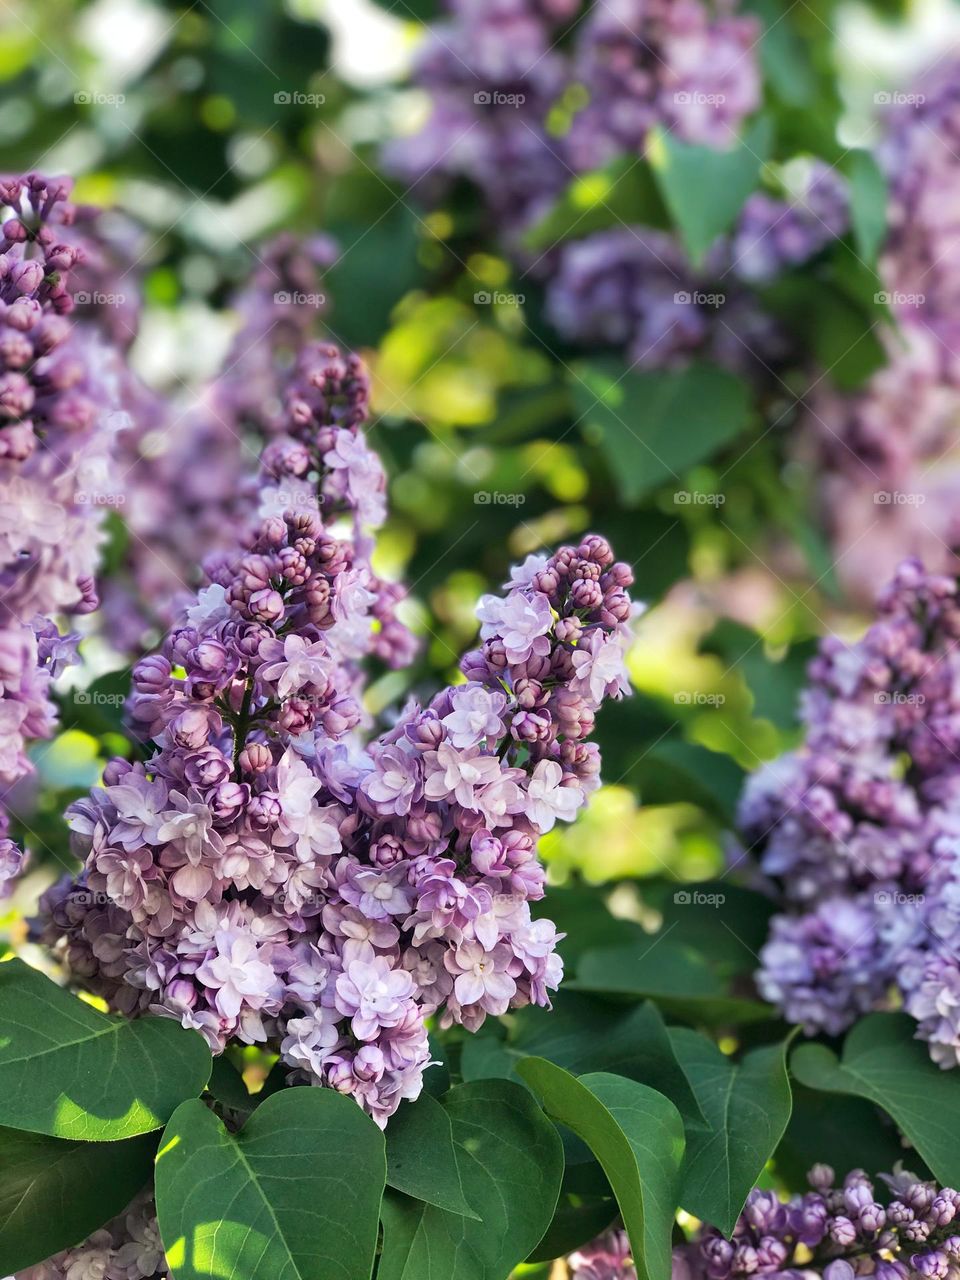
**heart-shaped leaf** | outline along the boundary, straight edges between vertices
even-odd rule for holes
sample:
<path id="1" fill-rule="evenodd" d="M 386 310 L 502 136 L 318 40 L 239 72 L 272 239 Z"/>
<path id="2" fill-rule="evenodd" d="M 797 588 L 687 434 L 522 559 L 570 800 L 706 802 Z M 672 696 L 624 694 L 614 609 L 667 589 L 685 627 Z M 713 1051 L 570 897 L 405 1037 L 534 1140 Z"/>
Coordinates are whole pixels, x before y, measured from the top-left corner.
<path id="1" fill-rule="evenodd" d="M 598 440 L 610 466 L 612 477 L 625 506 L 635 506 L 656 487 L 671 482 L 677 492 L 683 491 L 682 472 L 705 461 L 741 434 L 751 421 L 751 396 L 743 379 L 707 363 L 693 363 L 681 370 L 629 370 L 622 360 L 598 358 L 577 366 L 571 384 L 578 418 L 587 437 Z"/>
<path id="2" fill-rule="evenodd" d="M 590 1147 L 602 1167 L 615 1194 L 631 1243 L 638 1280 L 668 1280 L 671 1273 L 671 1239 L 684 1147 L 683 1123 L 678 1111 L 667 1098 L 644 1085 L 607 1073 L 595 1073 L 578 1078 L 543 1058 L 529 1058 L 517 1068 L 540 1097 L 547 1114 L 570 1129 Z"/>
<path id="3" fill-rule="evenodd" d="M 390 1191 L 383 1201 L 383 1245 L 377 1280 L 503 1280 L 534 1249 L 552 1221 L 564 1166 L 559 1136 L 526 1089 L 506 1080 L 488 1080 L 459 1085 L 448 1093 L 442 1103 L 450 1119 L 466 1201 L 482 1216 L 479 1222 Z"/>
<path id="4" fill-rule="evenodd" d="M 479 1215 L 472 1210 L 465 1196 L 451 1122 L 448 1113 L 436 1099 L 425 1093 L 414 1102 L 405 1102 L 391 1118 L 387 1130 L 387 1184 L 413 1198 L 453 1213 L 479 1220 Z"/>
<path id="5" fill-rule="evenodd" d="M 18 959 L 0 963 L 0 1124 L 57 1137 L 91 1141 L 112 1141 L 160 1128 L 183 1100 L 200 1094 L 210 1075 L 212 1057 L 202 1037 L 170 1019 L 145 1017 L 133 1021 L 105 1016 Z"/>
<path id="6" fill-rule="evenodd" d="M 102 1143 L 75 1142 L 7 1128 L 0 1130 L 0 1272 L 6 1275 L 17 1272 L 80 1242 L 123 1210 L 148 1182 L 152 1171 L 157 1136 L 146 1135 L 118 1142 Z"/>
<path id="7" fill-rule="evenodd" d="M 385 1145 L 381 1131 L 353 1100 L 328 1089 L 297 1086 L 271 1096 L 254 1113 L 235 1137 L 203 1103 L 195 1099 L 180 1105 L 165 1129 L 156 1165 L 157 1213 L 168 1262 L 176 1280 L 346 1280 L 370 1280 L 378 1234 L 378 1218 L 386 1171 Z"/>
<path id="8" fill-rule="evenodd" d="M 657 1090 L 672 1101 L 683 1114 L 692 1114 L 705 1119 L 677 1057 L 658 1007 L 649 1001 L 633 1006 L 602 1003 L 573 991 L 562 990 L 555 998 L 553 1010 L 528 1005 L 513 1017 L 514 1029 L 506 1043 L 488 1035 L 471 1036 L 463 1045 L 460 1067 L 466 1080 L 495 1077 L 516 1078 L 515 1066 L 526 1057 L 543 1057 L 576 1075 L 600 1071 L 625 1076 Z"/>
<path id="9" fill-rule="evenodd" d="M 786 1063 L 787 1042 L 759 1048 L 745 1054 L 737 1065 L 724 1055 L 713 1041 L 693 1031 L 679 1027 L 669 1032 L 679 1061 L 693 1087 L 708 1124 L 689 1122 L 686 1130 L 687 1146 L 683 1169 L 680 1200 L 684 1209 L 719 1228 L 726 1235 L 731 1234 L 746 1198 L 778 1144 L 790 1118 L 791 1092 Z"/>
<path id="10" fill-rule="evenodd" d="M 960 1127 L 960 1079 L 956 1071 L 942 1071 L 930 1058 L 925 1044 L 915 1038 L 916 1023 L 905 1014 L 871 1014 L 855 1025 L 844 1041 L 842 1060 L 822 1044 L 800 1045 L 791 1056 L 790 1066 L 795 1078 L 810 1089 L 864 1097 L 884 1109 L 919 1152 L 938 1181 L 955 1187 L 960 1179 L 960 1151 L 956 1140 Z"/>
<path id="11" fill-rule="evenodd" d="M 723 150 L 684 142 L 667 131 L 659 128 L 652 131 L 647 156 L 665 204 L 672 215 L 684 244 L 695 265 L 699 265 L 716 239 L 730 228 L 757 183 L 761 168 L 770 150 L 772 131 L 769 120 L 761 118 L 730 148 Z"/>

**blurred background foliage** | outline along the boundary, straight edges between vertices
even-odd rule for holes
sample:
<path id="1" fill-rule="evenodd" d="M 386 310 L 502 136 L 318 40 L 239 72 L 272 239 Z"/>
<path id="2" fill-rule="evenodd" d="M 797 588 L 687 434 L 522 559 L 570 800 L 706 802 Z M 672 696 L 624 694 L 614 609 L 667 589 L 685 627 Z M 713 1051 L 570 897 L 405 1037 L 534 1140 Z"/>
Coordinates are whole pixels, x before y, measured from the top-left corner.
<path id="1" fill-rule="evenodd" d="M 414 130 L 428 106 L 410 79 L 412 60 L 436 9 L 430 0 L 291 0 L 162 3 L 158 0 L 4 0 L 0 13 L 0 127 L 5 169 L 78 174 L 77 198 L 125 210 L 147 228 L 135 269 L 143 278 L 144 316 L 134 356 L 146 380 L 172 397 L 216 365 L 225 345 L 223 303 L 250 271 L 257 244 L 279 229 L 332 235 L 340 251 L 326 278 L 325 329 L 369 358 L 375 381 L 376 437 L 391 476 L 391 515 L 379 554 L 382 569 L 407 579 L 424 650 L 418 666 L 375 685 L 376 711 L 449 673 L 475 631 L 475 599 L 530 550 L 597 528 L 635 565 L 639 596 L 648 602 L 631 663 L 638 696 L 607 713 L 600 726 L 607 784 L 582 822 L 543 841 L 556 880 L 579 873 L 592 882 L 651 875 L 704 880 L 725 864 L 724 838 L 743 774 L 795 739 L 795 701 L 814 637 L 831 627 L 856 632 L 861 620 L 835 579 L 827 543 L 814 515 L 817 475 L 787 450 L 807 374 L 799 367 L 769 385 L 696 383 L 675 419 L 651 419 L 651 389 L 618 352 L 591 357 L 562 341 L 544 318 L 542 284 L 506 258 L 474 192 L 459 182 L 438 197 L 407 190 L 385 172 L 380 151 L 387 138 Z M 850 148 L 871 145 L 871 98 L 879 84 L 903 83 L 938 42 L 955 38 L 960 22 L 948 6 L 931 3 L 749 0 L 765 26 L 760 46 L 769 165 L 802 151 L 839 164 Z M 872 333 L 874 277 L 846 238 L 813 266 L 779 281 L 768 301 L 797 325 L 807 350 L 845 355 L 853 334 Z M 61 738 L 38 752 L 39 774 L 20 799 L 38 843 L 63 849 L 62 806 L 94 780 L 105 755 L 123 746 L 118 707 L 80 700 L 66 691 Z M 610 225 L 609 190 L 580 178 L 551 212 L 547 240 Z M 70 681 L 122 691 L 125 673 L 94 633 L 84 644 L 86 667 Z M 642 419 L 680 478 L 656 473 L 615 423 Z M 860 344 L 837 375 L 840 386 L 858 386 L 883 359 L 875 341 Z M 113 556 L 123 559 L 123 518 L 113 518 Z M 719 499 L 678 502 L 678 489 Z"/>

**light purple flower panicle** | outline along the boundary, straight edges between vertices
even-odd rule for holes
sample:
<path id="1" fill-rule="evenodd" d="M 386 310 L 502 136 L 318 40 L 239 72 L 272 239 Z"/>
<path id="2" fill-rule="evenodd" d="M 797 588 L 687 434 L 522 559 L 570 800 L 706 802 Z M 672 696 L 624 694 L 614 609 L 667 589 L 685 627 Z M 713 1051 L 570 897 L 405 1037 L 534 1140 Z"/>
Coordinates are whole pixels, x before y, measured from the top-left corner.
<path id="1" fill-rule="evenodd" d="M 480 605 L 481 646 L 462 660 L 463 682 L 403 712 L 391 730 L 363 746 L 363 660 L 385 646 L 384 586 L 370 570 L 371 527 L 384 518 L 385 474 L 360 429 L 367 412 L 368 381 L 360 361 L 329 346 L 307 346 L 288 376 L 275 429 L 263 453 L 258 515 L 240 547 L 208 561 L 209 580 L 170 631 L 161 650 L 136 665 L 128 710 L 133 729 L 155 747 L 146 763 L 110 762 L 101 786 L 68 810 L 83 876 L 47 893 L 43 936 L 58 948 L 74 977 L 123 1013 L 162 1013 L 202 1032 L 216 1051 L 232 1040 L 272 1046 L 296 1078 L 348 1092 L 382 1124 L 404 1098 L 417 1097 L 430 1056 L 426 1018 L 478 1028 L 487 1016 L 530 1003 L 546 1005 L 561 976 L 556 927 L 530 913 L 545 887 L 536 847 L 539 835 L 574 817 L 599 782 L 599 752 L 589 739 L 600 704 L 629 690 L 624 664 L 632 575 L 597 535 L 549 556 L 531 556 L 501 596 L 485 596 Z"/>
<path id="2" fill-rule="evenodd" d="M 907 561 L 879 600 L 877 620 L 862 639 L 850 645 L 833 636 L 822 641 L 801 706 L 806 735 L 803 746 L 762 767 L 748 782 L 740 806 L 740 828 L 781 897 L 784 913 L 774 918 L 757 979 L 762 994 L 808 1030 L 840 1034 L 864 1011 L 886 1007 L 895 988 L 941 1066 L 955 1066 L 960 1058 L 960 965 L 960 866 L 956 849 L 960 818 L 960 649 L 960 607 L 955 580 L 926 573 L 917 561 Z"/>

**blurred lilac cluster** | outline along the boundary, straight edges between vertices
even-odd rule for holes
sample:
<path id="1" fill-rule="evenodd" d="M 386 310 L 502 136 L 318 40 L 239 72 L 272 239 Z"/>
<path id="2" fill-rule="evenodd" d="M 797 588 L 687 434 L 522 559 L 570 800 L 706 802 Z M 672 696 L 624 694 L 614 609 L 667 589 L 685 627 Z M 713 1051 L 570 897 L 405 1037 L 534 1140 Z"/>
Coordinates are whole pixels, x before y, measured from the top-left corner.
<path id="1" fill-rule="evenodd" d="M 754 372 L 783 358 L 786 339 L 762 309 L 751 287 L 811 257 L 848 228 L 845 180 L 821 162 L 812 162 L 797 192 L 781 197 L 758 193 L 748 201 L 734 234 L 717 243 L 703 268 L 694 269 L 675 235 L 643 226 L 621 226 L 562 243 L 533 259 L 522 234 L 536 224 L 573 178 L 618 158 L 643 156 L 655 126 L 689 143 L 724 149 L 736 142 L 742 122 L 760 106 L 759 23 L 728 4 L 712 8 L 699 0 L 621 0 L 592 6 L 578 19 L 579 2 L 546 8 L 526 0 L 501 0 L 490 6 L 451 0 L 449 19 L 433 26 L 420 60 L 417 79 L 430 98 L 430 116 L 418 133 L 392 142 L 386 160 L 421 200 L 435 199 L 458 177 L 478 187 L 497 232 L 526 271 L 547 277 L 547 315 L 562 337 L 577 344 L 625 346 L 632 360 L 653 367 L 676 364 L 698 350 L 726 365 Z"/>
<path id="2" fill-rule="evenodd" d="M 960 477 L 960 311 L 960 273 L 953 270 L 960 257 L 960 235 L 953 212 L 960 187 L 960 61 L 950 58 L 921 80 L 924 92 L 886 110 L 884 140 L 877 155 L 889 181 L 888 238 L 880 261 L 881 301 L 887 305 L 898 327 L 886 340 L 888 362 L 859 393 L 843 395 L 823 381 L 809 403 L 808 435 L 818 445 L 814 463 L 824 470 L 823 509 L 837 552 L 839 574 L 850 591 L 866 601 L 906 554 L 921 556 L 930 567 L 953 568 L 960 535 L 956 498 Z"/>
<path id="3" fill-rule="evenodd" d="M 960 873 L 957 856 L 960 779 L 956 756 L 960 735 L 960 603 L 955 580 L 925 573 L 918 561 L 907 561 L 879 599 L 877 619 L 858 643 L 827 637 L 811 665 L 801 710 L 805 733 L 804 745 L 764 766 L 747 781 L 738 816 L 744 837 L 780 893 L 785 911 L 774 918 L 757 979 L 762 994 L 809 1031 L 842 1032 L 859 1014 L 885 1005 L 897 990 L 937 1063 L 947 1068 L 960 1061 L 960 1017 L 957 1012 Z"/>
<path id="4" fill-rule="evenodd" d="M 92 1234 L 87 1240 L 17 1274 L 13 1280 L 171 1280 L 160 1236 L 152 1194 L 145 1192 L 138 1196 L 123 1214 Z"/>
<path id="5" fill-rule="evenodd" d="M 140 385 L 130 387 L 132 428 L 119 438 L 117 467 L 123 474 L 127 500 L 124 513 L 129 540 L 122 573 L 114 575 L 103 585 L 103 628 L 120 652 L 140 653 L 151 627 L 167 627 L 200 582 L 200 565 L 206 555 L 228 546 L 238 524 L 248 517 L 255 499 L 258 456 L 264 440 L 280 427 L 279 380 L 288 372 L 303 342 L 317 334 L 325 307 L 322 272 L 334 260 L 335 248 L 326 237 L 298 238 L 285 232 L 258 250 L 254 273 L 231 301 L 238 328 L 218 374 L 208 384 L 190 392 L 185 405 L 178 405 Z"/>
<path id="6" fill-rule="evenodd" d="M 545 6 L 525 0 L 501 0 L 485 5 L 469 0 L 450 0 L 450 17 L 433 25 L 418 62 L 417 80 L 430 96 L 430 115 L 421 132 L 394 141 L 387 153 L 388 164 L 412 183 L 435 192 L 445 179 L 468 177 L 480 190 L 499 226 L 508 231 L 527 224 L 561 192 L 572 175 L 598 168 L 617 155 L 643 152 L 651 128 L 661 124 L 688 141 L 723 147 L 735 139 L 739 123 L 760 104 L 760 83 L 754 48 L 759 32 L 755 19 L 725 12 L 715 15 L 699 0 L 621 0 L 593 7 L 574 23 L 579 3 Z M 558 117 L 569 117 L 564 129 Z"/>
<path id="7" fill-rule="evenodd" d="M 69 204 L 70 182 L 33 175 L 0 181 L 0 202 L 5 216 L 0 233 L 0 789 L 0 796 L 31 768 L 25 751 L 28 740 L 53 736 L 55 713 L 48 695 L 49 681 L 73 657 L 76 637 L 61 637 L 53 618 L 90 612 L 98 605 L 94 578 L 101 550 L 105 511 L 115 497 L 110 461 L 118 432 L 127 424 L 123 390 L 126 374 L 122 348 L 95 312 L 109 269 L 105 248 L 97 245 L 93 213 Z M 0 887 L 9 885 L 21 863 L 20 853 L 7 837 L 8 819 L 4 811 L 0 815 Z M 76 288 L 80 278 L 91 291 Z"/>
<path id="8" fill-rule="evenodd" d="M 362 658 L 377 648 L 400 663 L 408 660 L 409 636 L 383 619 L 395 596 L 370 571 L 371 530 L 385 518 L 384 473 L 362 434 L 369 386 L 361 363 L 329 346 L 307 345 L 286 380 L 273 435 L 263 451 L 258 514 L 240 548 L 208 559 L 209 581 L 168 634 L 162 649 L 137 664 L 128 712 L 135 731 L 156 744 L 148 763 L 111 762 L 100 787 L 67 811 L 84 873 L 51 889 L 42 904 L 43 939 L 58 949 L 74 977 L 124 1013 L 157 1012 L 200 1030 L 218 1051 L 231 1039 L 272 1044 L 298 1076 L 351 1094 L 382 1124 L 403 1098 L 416 1097 L 430 1056 L 426 1017 L 477 1029 L 487 1015 L 532 1002 L 543 1005 L 561 977 L 554 925 L 531 916 L 530 903 L 544 896 L 536 840 L 559 820 L 570 821 L 599 782 L 599 752 L 589 739 L 600 702 L 628 689 L 623 658 L 630 612 L 630 571 L 597 536 L 514 569 L 506 596 L 484 596 L 479 609 L 482 646 L 462 659 L 465 682 L 405 710 L 393 728 L 365 746 L 354 731 L 364 723 Z"/>
<path id="9" fill-rule="evenodd" d="M 818 1163 L 807 1174 L 811 1190 L 782 1202 L 775 1192 L 756 1188 L 751 1192 L 729 1240 L 708 1223 L 700 1227 L 692 1240 L 673 1249 L 672 1280 L 730 1280 L 750 1276 L 821 1276 L 826 1280 L 854 1280 L 855 1276 L 874 1275 L 880 1280 L 906 1280 L 910 1276 L 939 1280 L 954 1274 L 960 1261 L 960 1238 L 954 1225 L 960 1208 L 960 1192 L 926 1181 L 897 1165 L 892 1173 L 878 1175 L 884 1186 L 881 1204 L 875 1185 L 861 1168 L 849 1172 L 838 1187 L 832 1167 Z M 614 1228 L 566 1259 L 572 1280 L 637 1280 L 625 1230 Z"/>

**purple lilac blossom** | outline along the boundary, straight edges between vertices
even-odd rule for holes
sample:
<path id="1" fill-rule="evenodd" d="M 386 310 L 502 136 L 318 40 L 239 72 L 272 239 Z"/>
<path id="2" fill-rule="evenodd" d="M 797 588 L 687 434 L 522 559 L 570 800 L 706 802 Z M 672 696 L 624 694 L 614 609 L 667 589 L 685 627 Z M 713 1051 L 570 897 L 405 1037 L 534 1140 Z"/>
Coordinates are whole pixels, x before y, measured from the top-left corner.
<path id="1" fill-rule="evenodd" d="M 256 478 L 260 447 L 273 430 L 281 410 L 280 387 L 298 350 L 317 331 L 326 306 L 322 270 L 334 260 L 334 246 L 323 236 L 303 241 L 285 233 L 259 249 L 253 278 L 232 299 L 238 329 L 215 379 L 174 409 L 163 396 L 139 386 L 131 413 L 135 426 L 120 437 L 118 465 L 124 473 L 127 496 L 124 513 L 130 536 L 123 572 L 104 584 L 103 630 L 121 652 L 139 652 L 151 626 L 167 626 L 199 584 L 199 567 L 208 554 L 228 547 L 232 530 L 247 517 L 256 493 Z"/>
<path id="2" fill-rule="evenodd" d="M 51 617 L 88 613 L 98 605 L 94 579 L 103 541 L 104 499 L 115 496 L 111 460 L 118 432 L 129 422 L 122 403 L 126 369 L 120 344 L 102 318 L 76 305 L 88 296 L 77 284 L 103 279 L 106 266 L 99 254 L 95 212 L 69 204 L 70 181 L 32 174 L 0 181 L 0 422 L 0 798 L 31 768 L 25 751 L 29 740 L 52 737 L 56 722 L 48 685 L 75 650 L 75 637 L 61 635 Z M 9 890 L 23 860 L 7 837 L 7 818 L 3 818 L 0 895 Z"/>
<path id="3" fill-rule="evenodd" d="M 358 359 L 315 344 L 301 354 L 282 394 L 282 419 L 263 452 L 261 511 L 239 549 L 208 559 L 209 582 L 171 628 L 161 650 L 136 665 L 128 713 L 137 735 L 154 743 L 147 762 L 112 761 L 99 788 L 67 810 L 82 876 L 51 889 L 42 905 L 43 938 L 59 952 L 72 977 L 125 1014 L 158 1013 L 200 1030 L 217 1052 L 232 1040 L 274 1046 L 295 1078 L 350 1093 L 382 1125 L 403 1099 L 417 1097 L 430 1056 L 426 1018 L 476 1030 L 487 1017 L 530 1003 L 546 1005 L 562 974 L 553 924 L 531 916 L 530 904 L 544 895 L 544 872 L 535 852 L 539 834 L 575 816 L 599 781 L 599 754 L 590 737 L 600 703 L 629 691 L 625 669 L 632 575 L 599 536 L 527 562 L 503 595 L 483 598 L 481 645 L 462 660 L 463 682 L 403 711 L 391 730 L 363 746 L 362 659 L 378 644 L 378 601 L 365 516 L 381 514 L 384 474 L 362 435 L 369 385 Z"/>
<path id="4" fill-rule="evenodd" d="M 587 103 L 575 114 L 565 143 L 571 168 L 578 171 L 596 169 L 619 155 L 643 153 L 651 130 L 659 125 L 688 142 L 723 148 L 735 141 L 740 123 L 760 105 L 760 76 L 754 49 L 760 32 L 754 17 L 713 11 L 699 0 L 615 0 L 592 8 L 577 30 L 571 70 L 572 82 L 587 90 Z"/>
<path id="5" fill-rule="evenodd" d="M 123 1214 L 95 1232 L 84 1242 L 66 1250 L 43 1262 L 16 1273 L 14 1280 L 172 1280 L 160 1236 L 152 1192 L 144 1192 L 135 1199 Z"/>
<path id="6" fill-rule="evenodd" d="M 436 197 L 457 178 L 468 178 L 481 192 L 498 227 L 509 236 L 537 215 L 562 191 L 569 174 L 560 143 L 547 132 L 546 117 L 563 90 L 569 73 L 566 59 L 554 45 L 553 24 L 538 5 L 513 0 L 500 0 L 492 4 L 456 3 L 451 17 L 432 26 L 419 55 L 414 76 L 429 98 L 429 116 L 423 128 L 415 134 L 395 139 L 386 149 L 386 166 L 404 179 L 421 202 Z"/>
<path id="7" fill-rule="evenodd" d="M 816 1164 L 807 1174 L 810 1189 L 783 1202 L 774 1191 L 753 1189 L 729 1239 L 707 1223 L 698 1228 L 690 1240 L 673 1248 L 672 1280 L 738 1280 L 746 1276 L 807 1277 L 811 1280 L 854 1280 L 855 1276 L 875 1275 L 880 1280 L 907 1280 L 908 1276 L 942 1280 L 955 1274 L 960 1257 L 960 1238 L 954 1226 L 960 1206 L 960 1192 L 923 1180 L 897 1163 L 892 1173 L 878 1175 L 885 1186 L 880 1190 L 861 1168 L 850 1171 L 838 1187 L 832 1167 Z M 625 1230 L 614 1228 L 566 1258 L 571 1280 L 637 1280 Z"/>
<path id="8" fill-rule="evenodd" d="M 750 196 L 741 212 L 730 249 L 733 273 L 741 279 L 762 284 L 774 279 L 784 268 L 805 262 L 847 231 L 849 224 L 848 190 L 844 177 L 823 161 L 812 161 L 798 191 L 785 200 L 759 191 Z"/>
<path id="9" fill-rule="evenodd" d="M 888 179 L 888 235 L 879 260 L 881 297 L 896 320 L 897 332 L 886 338 L 887 362 L 858 392 L 843 395 L 821 378 L 801 432 L 820 475 L 823 517 L 837 551 L 838 573 L 850 594 L 865 603 L 905 555 L 918 555 L 931 568 L 955 570 L 960 534 L 955 502 L 960 480 L 960 322 L 960 274 L 955 270 L 960 244 L 953 212 L 960 175 L 957 140 L 960 136 L 960 60 L 949 58 L 921 79 L 922 92 L 885 111 L 878 159 Z"/>
<path id="10" fill-rule="evenodd" d="M 451 17 L 431 28 L 415 76 L 429 98 L 429 116 L 419 132 L 391 143 L 386 163 L 410 183 L 421 199 L 436 195 L 455 178 L 465 177 L 479 188 L 498 227 L 509 236 L 537 217 L 564 188 L 572 174 L 597 168 L 618 154 L 643 152 L 651 128 L 662 124 L 686 140 L 721 147 L 729 144 L 743 119 L 759 106 L 760 88 L 755 48 L 758 32 L 754 18 L 725 12 L 715 14 L 698 0 L 624 0 L 596 6 L 572 27 L 568 50 L 561 46 L 556 25 L 575 15 L 578 3 L 536 4 L 526 0 L 504 0 L 489 4 L 450 3 Z M 550 112 L 565 99 L 577 103 L 567 130 L 551 126 Z"/>
<path id="11" fill-rule="evenodd" d="M 951 213 L 956 197 L 960 132 L 960 60 L 954 57 L 942 62 L 922 79 L 923 94 L 912 95 L 909 101 L 888 109 L 884 120 L 885 136 L 878 155 L 889 181 L 889 233 L 881 261 L 881 274 L 897 319 L 912 327 L 923 327 L 932 339 L 940 380 L 960 386 L 960 271 L 956 270 L 960 248 L 956 223 Z"/>
<path id="12" fill-rule="evenodd" d="M 940 1066 L 956 1066 L 960 1052 L 960 1017 L 957 1012 L 960 881 L 956 858 L 956 834 L 960 803 L 956 750 L 960 739 L 960 649 L 960 607 L 955 580 L 926 573 L 917 561 L 907 561 L 879 599 L 877 620 L 857 643 L 826 637 L 811 667 L 800 710 L 806 736 L 801 747 L 762 767 L 747 783 L 738 812 L 741 831 L 779 895 L 785 912 L 774 919 L 757 978 L 761 992 L 809 1031 L 842 1032 L 861 1012 L 887 1006 L 896 990 Z"/>

